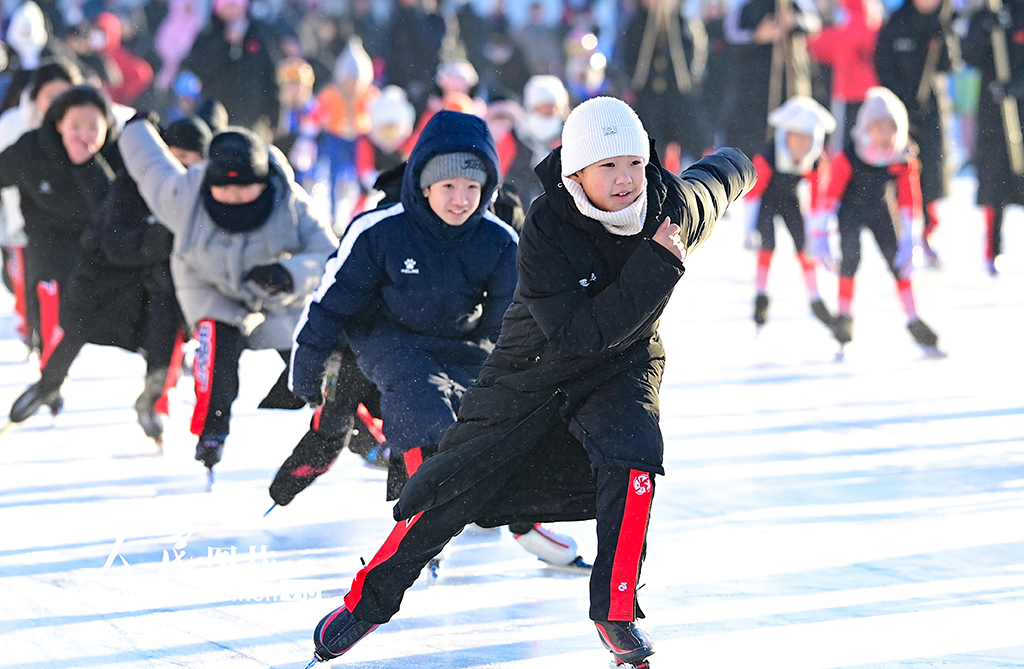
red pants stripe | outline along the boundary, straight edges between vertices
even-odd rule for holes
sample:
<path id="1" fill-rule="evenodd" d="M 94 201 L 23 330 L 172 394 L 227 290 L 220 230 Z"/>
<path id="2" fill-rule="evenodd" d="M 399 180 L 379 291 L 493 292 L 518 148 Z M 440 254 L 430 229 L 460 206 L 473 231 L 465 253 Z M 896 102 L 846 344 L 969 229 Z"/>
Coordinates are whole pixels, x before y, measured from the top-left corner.
<path id="1" fill-rule="evenodd" d="M 630 489 L 627 493 L 625 508 L 611 572 L 609 621 L 630 621 L 634 620 L 635 596 L 641 558 L 646 536 L 653 486 L 650 473 L 630 469 Z"/>
<path id="2" fill-rule="evenodd" d="M 216 329 L 214 320 L 202 320 L 197 326 L 195 337 L 199 344 L 199 348 L 196 353 L 193 367 L 196 401 L 191 423 L 191 433 L 197 435 L 202 435 L 209 409 L 213 383 L 213 377 L 216 340 Z"/>

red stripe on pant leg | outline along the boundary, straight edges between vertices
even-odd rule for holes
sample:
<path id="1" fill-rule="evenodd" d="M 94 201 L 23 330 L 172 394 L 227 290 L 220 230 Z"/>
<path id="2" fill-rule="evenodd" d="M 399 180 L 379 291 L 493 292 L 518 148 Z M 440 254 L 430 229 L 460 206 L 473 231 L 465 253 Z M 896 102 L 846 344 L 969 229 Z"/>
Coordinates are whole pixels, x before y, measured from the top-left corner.
<path id="1" fill-rule="evenodd" d="M 423 460 L 421 448 L 417 447 L 411 449 L 403 454 L 403 457 L 407 472 L 407 475 L 411 477 L 423 462 Z"/>
<path id="2" fill-rule="evenodd" d="M 422 512 L 407 520 L 398 522 L 382 546 L 369 564 L 359 571 L 354 579 L 351 587 L 344 599 L 346 606 L 352 613 L 360 600 L 366 575 L 375 568 L 392 557 L 396 552 L 407 534 L 423 514 Z"/>
<path id="3" fill-rule="evenodd" d="M 382 422 L 371 414 L 364 404 L 360 403 L 357 408 L 357 417 L 365 424 L 367 428 L 379 443 L 384 443 L 385 437 L 382 428 Z"/>
<path id="4" fill-rule="evenodd" d="M 191 423 L 191 433 L 197 435 L 201 435 L 207 418 L 212 391 L 212 386 L 216 344 L 215 325 L 214 320 L 203 320 L 198 323 L 195 338 L 199 344 L 199 348 L 196 353 L 193 367 L 196 401 Z"/>
<path id="5" fill-rule="evenodd" d="M 311 426 L 314 431 L 319 431 L 319 427 L 324 406 L 322 404 L 315 409 L 313 417 Z"/>
<path id="6" fill-rule="evenodd" d="M 994 232 L 996 211 L 994 206 L 988 205 L 982 207 L 985 221 L 985 259 L 989 261 L 994 260 Z"/>
<path id="7" fill-rule="evenodd" d="M 41 345 L 40 369 L 44 369 L 50 356 L 63 337 L 63 331 L 59 324 L 59 297 L 60 291 L 58 281 L 38 282 L 37 291 L 39 302 Z"/>
<path id="8" fill-rule="evenodd" d="M 634 621 L 636 583 L 638 578 L 640 561 L 644 545 L 653 489 L 653 482 L 650 473 L 637 470 L 630 470 L 629 479 L 629 488 L 627 492 L 624 512 L 611 573 L 609 620 L 616 621 Z"/>
<path id="9" fill-rule="evenodd" d="M 154 404 L 154 412 L 164 415 L 169 415 L 169 400 L 168 395 L 169 391 L 175 387 L 180 375 L 182 361 L 184 356 L 184 339 L 182 329 L 177 331 L 166 380 L 161 395 Z"/>
<path id="10" fill-rule="evenodd" d="M 17 331 L 22 338 L 27 341 L 28 328 L 27 323 L 27 306 L 25 290 L 24 258 L 22 247 L 8 247 L 9 254 L 6 270 L 12 286 L 15 300 L 15 312 L 18 318 Z"/>

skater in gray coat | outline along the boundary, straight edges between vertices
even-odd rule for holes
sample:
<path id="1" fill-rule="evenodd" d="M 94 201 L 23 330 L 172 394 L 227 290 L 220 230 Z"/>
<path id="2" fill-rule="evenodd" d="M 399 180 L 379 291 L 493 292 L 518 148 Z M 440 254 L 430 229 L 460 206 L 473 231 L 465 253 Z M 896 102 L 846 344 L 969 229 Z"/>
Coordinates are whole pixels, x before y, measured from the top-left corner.
<path id="1" fill-rule="evenodd" d="M 152 123 L 141 116 L 126 126 L 120 145 L 126 166 L 154 215 L 175 235 L 170 265 L 182 311 L 200 345 L 195 364 L 196 405 L 192 419 L 192 432 L 199 436 L 195 457 L 211 469 L 219 461 L 229 429 L 230 409 L 238 391 L 238 360 L 244 348 L 278 350 L 287 361 L 293 330 L 310 296 L 319 284 L 326 258 L 339 244 L 327 221 L 314 215 L 308 195 L 296 182 L 284 156 L 247 130 L 234 127 L 217 134 L 211 142 L 207 161 L 186 170 L 174 159 Z M 267 408 L 297 408 L 305 404 L 287 392 L 285 373 L 260 406 Z"/>

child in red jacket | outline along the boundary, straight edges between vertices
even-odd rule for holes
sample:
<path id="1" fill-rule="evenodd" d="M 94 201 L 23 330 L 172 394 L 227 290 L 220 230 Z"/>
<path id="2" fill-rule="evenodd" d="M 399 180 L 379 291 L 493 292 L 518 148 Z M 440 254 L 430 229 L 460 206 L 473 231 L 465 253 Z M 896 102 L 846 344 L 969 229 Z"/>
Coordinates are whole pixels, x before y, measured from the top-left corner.
<path id="1" fill-rule="evenodd" d="M 842 346 L 852 340 L 852 303 L 855 274 L 860 261 L 862 227 L 867 227 L 872 233 L 896 280 L 897 290 L 908 321 L 908 328 L 915 341 L 930 354 L 942 355 L 937 348 L 938 336 L 918 317 L 911 283 L 914 249 L 919 246 L 922 217 L 920 181 L 914 145 L 907 140 L 908 121 L 906 109 L 900 100 L 885 87 L 870 88 L 859 111 L 850 142 L 832 161 L 830 179 L 823 201 L 811 219 L 811 243 L 816 255 L 826 267 L 837 269 L 828 245 L 827 222 L 833 214 L 837 215 L 841 250 L 838 314 L 833 325 L 834 336 Z"/>
<path id="2" fill-rule="evenodd" d="M 775 128 L 775 142 L 753 158 L 758 177 L 756 185 L 745 198 L 750 217 L 748 221 L 748 248 L 759 248 L 757 264 L 754 320 L 758 327 L 766 323 L 769 300 L 766 290 L 768 275 L 775 248 L 775 218 L 780 217 L 791 235 L 802 270 L 813 314 L 827 326 L 832 326 L 832 317 L 818 293 L 815 261 L 805 250 L 805 227 L 797 190 L 801 181 L 808 180 L 810 187 L 812 208 L 816 206 L 819 194 L 827 178 L 827 160 L 823 153 L 825 135 L 835 130 L 835 118 L 812 98 L 796 95 L 769 115 L 768 124 Z"/>

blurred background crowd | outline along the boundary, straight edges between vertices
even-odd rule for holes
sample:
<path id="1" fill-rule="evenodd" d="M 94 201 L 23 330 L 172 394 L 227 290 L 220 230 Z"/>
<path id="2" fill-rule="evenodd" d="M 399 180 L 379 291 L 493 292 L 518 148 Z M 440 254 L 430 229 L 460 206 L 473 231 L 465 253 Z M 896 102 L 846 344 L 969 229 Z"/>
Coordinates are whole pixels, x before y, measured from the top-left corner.
<path id="1" fill-rule="evenodd" d="M 156 112 L 168 122 L 197 112 L 216 130 L 228 124 L 248 127 L 279 146 L 290 159 L 299 179 L 322 204 L 331 204 L 336 227 L 343 227 L 355 212 L 372 205 L 371 187 L 379 173 L 404 160 L 426 118 L 443 107 L 486 117 L 498 142 L 504 173 L 530 168 L 557 143 L 562 120 L 574 104 L 598 95 L 615 95 L 634 105 L 672 170 L 720 145 L 738 146 L 751 156 L 765 145 L 767 115 L 780 75 L 772 76 L 774 46 L 785 36 L 783 69 L 799 81 L 785 96 L 805 88 L 841 121 L 832 145 L 839 147 L 866 89 L 880 82 L 899 93 L 901 39 L 919 28 L 895 30 L 892 72 L 880 72 L 884 59 L 876 56 L 876 42 L 887 16 L 898 16 L 899 6 L 885 6 L 877 0 L 738 0 L 550 0 L 514 2 L 499 0 L 206 0 L 4 0 L 0 84 L 3 109 L 18 107 L 31 71 L 46 58 L 74 60 L 87 79 L 107 91 L 115 103 Z M 954 172 L 971 162 L 980 76 L 951 50 L 934 69 L 944 85 L 934 86 L 944 143 L 943 171 Z M 966 33 L 975 0 L 940 7 L 937 0 L 907 0 L 925 16 L 937 13 L 940 33 L 950 44 Z M 521 193 L 525 205 L 536 194 Z M 908 104 L 913 127 L 916 110 Z"/>

